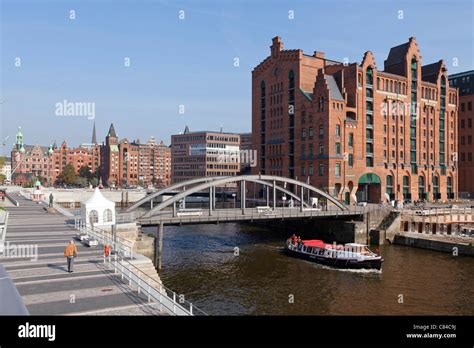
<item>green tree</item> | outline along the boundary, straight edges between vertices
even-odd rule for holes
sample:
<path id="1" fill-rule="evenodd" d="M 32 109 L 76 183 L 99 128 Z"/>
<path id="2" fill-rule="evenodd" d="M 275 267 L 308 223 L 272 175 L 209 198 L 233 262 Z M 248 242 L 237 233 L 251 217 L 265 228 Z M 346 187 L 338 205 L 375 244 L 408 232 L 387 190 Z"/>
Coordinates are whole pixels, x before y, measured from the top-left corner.
<path id="1" fill-rule="evenodd" d="M 88 185 L 88 179 L 80 176 L 76 176 L 75 180 L 75 184 L 80 187 L 87 187 Z"/>
<path id="2" fill-rule="evenodd" d="M 5 175 L 4 174 L 0 174 L 0 184 L 3 184 L 6 179 L 7 179 Z"/>
<path id="3" fill-rule="evenodd" d="M 73 165 L 70 163 L 66 165 L 60 176 L 61 180 L 62 183 L 66 184 L 71 185 L 76 183 L 76 176 Z"/>
<path id="4" fill-rule="evenodd" d="M 89 181 L 92 177 L 92 175 L 90 167 L 87 165 L 83 166 L 82 165 L 78 172 L 78 176 L 84 178 L 88 179 Z"/>

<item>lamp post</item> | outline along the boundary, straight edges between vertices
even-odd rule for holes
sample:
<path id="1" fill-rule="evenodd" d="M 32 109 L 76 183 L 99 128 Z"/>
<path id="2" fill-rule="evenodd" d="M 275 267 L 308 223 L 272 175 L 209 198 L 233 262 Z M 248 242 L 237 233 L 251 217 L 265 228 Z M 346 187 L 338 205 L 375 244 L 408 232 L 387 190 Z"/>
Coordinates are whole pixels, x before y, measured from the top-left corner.
<path id="1" fill-rule="evenodd" d="M 235 210 L 236 200 L 236 193 L 232 193 L 232 195 L 234 203 L 234 208 Z"/>
<path id="2" fill-rule="evenodd" d="M 283 204 L 283 214 L 284 212 L 286 200 L 287 199 L 286 195 L 284 195 L 282 196 Z"/>

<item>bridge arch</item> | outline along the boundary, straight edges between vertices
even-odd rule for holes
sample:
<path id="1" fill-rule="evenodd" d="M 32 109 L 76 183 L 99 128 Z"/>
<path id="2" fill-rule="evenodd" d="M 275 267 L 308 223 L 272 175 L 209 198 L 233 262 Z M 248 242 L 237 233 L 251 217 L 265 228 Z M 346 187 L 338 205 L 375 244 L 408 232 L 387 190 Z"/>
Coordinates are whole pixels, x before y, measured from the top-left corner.
<path id="1" fill-rule="evenodd" d="M 324 197 L 331 202 L 341 210 L 346 210 L 347 208 L 334 197 L 308 184 L 292 179 L 268 175 L 243 175 L 245 176 L 219 177 L 196 179 L 192 182 L 197 185 L 184 191 L 179 193 L 163 202 L 160 203 L 141 217 L 145 218 L 150 217 L 155 213 L 169 206 L 194 193 L 209 189 L 211 190 L 217 186 L 235 182 L 253 182 L 264 185 L 273 187 L 277 190 L 284 192 L 301 201 L 297 196 L 287 190 L 276 185 L 276 182 L 282 182 L 295 185 L 298 187 L 307 189 L 312 192 Z M 128 211 L 133 210 L 132 207 L 138 206 L 151 199 L 154 197 L 158 196 L 159 192 L 167 191 L 188 185 L 189 186 L 191 181 L 179 183 L 166 189 L 153 194 L 146 197 L 129 208 Z"/>

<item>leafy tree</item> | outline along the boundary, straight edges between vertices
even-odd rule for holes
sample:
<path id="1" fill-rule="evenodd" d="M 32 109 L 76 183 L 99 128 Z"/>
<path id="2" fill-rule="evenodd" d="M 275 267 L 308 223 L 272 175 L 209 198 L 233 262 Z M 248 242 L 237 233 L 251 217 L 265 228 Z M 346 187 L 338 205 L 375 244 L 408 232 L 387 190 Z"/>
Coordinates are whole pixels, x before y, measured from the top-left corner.
<path id="1" fill-rule="evenodd" d="M 90 167 L 88 165 L 84 165 L 86 166 L 83 166 L 79 169 L 78 174 L 79 177 L 85 178 L 90 180 L 92 177 L 92 175 Z"/>
<path id="2" fill-rule="evenodd" d="M 80 176 L 76 176 L 74 184 L 75 183 L 77 186 L 82 187 L 87 187 L 88 185 L 88 179 Z"/>
<path id="3" fill-rule="evenodd" d="M 73 165 L 70 163 L 68 164 L 67 164 L 60 175 L 61 181 L 63 183 L 69 185 L 75 184 L 76 180 L 76 176 Z"/>
<path id="4" fill-rule="evenodd" d="M 0 184 L 4 184 L 3 183 L 7 178 L 4 174 L 0 174 Z"/>

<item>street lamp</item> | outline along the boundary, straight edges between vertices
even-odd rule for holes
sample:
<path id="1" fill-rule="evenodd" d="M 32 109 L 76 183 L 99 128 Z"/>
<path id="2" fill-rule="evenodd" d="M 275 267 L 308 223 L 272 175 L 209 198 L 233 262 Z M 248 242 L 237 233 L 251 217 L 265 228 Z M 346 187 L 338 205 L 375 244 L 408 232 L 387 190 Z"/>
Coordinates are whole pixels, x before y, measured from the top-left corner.
<path id="1" fill-rule="evenodd" d="M 234 208 L 235 210 L 236 202 L 236 193 L 232 193 L 232 195 L 234 202 Z"/>

